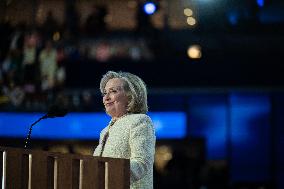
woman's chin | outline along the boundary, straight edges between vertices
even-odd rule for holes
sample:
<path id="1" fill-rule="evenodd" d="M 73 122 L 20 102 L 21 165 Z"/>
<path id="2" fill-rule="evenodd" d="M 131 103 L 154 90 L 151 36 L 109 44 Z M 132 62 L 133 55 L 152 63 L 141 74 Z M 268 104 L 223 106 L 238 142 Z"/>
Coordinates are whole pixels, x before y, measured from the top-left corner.
<path id="1" fill-rule="evenodd" d="M 114 117 L 115 117 L 116 114 L 112 111 L 110 109 L 106 109 L 106 112 L 109 116 Z"/>

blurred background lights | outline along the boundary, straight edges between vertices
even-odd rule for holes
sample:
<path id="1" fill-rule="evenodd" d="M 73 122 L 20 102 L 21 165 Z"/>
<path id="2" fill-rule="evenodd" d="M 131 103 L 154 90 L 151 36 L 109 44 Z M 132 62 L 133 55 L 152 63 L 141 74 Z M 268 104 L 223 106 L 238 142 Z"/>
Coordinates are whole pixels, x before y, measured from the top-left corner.
<path id="1" fill-rule="evenodd" d="M 228 17 L 227 15 L 228 19 L 228 21 L 229 21 L 231 25 L 237 25 L 239 21 L 239 16 L 237 12 L 235 11 L 230 11 L 232 12 L 228 13 Z"/>
<path id="2" fill-rule="evenodd" d="M 60 39 L 60 33 L 59 32 L 55 32 L 53 35 L 53 40 L 55 41 L 59 41 Z"/>
<path id="3" fill-rule="evenodd" d="M 184 11 L 184 15 L 187 16 L 192 16 L 193 15 L 193 11 L 189 8 L 185 8 Z"/>
<path id="4" fill-rule="evenodd" d="M 202 55 L 201 48 L 199 45 L 193 45 L 189 47 L 187 51 L 187 54 L 189 58 L 193 59 L 197 59 L 201 58 Z"/>
<path id="5" fill-rule="evenodd" d="M 152 2 L 149 2 L 145 3 L 143 8 L 146 14 L 150 14 L 148 15 L 154 14 L 157 9 L 156 5 Z"/>
<path id="6" fill-rule="evenodd" d="M 164 172 L 165 170 L 165 168 L 170 160 L 171 160 L 173 155 L 172 152 L 173 154 L 171 147 L 165 145 L 161 145 L 163 146 L 160 146 L 156 148 L 155 159 L 155 166 L 158 172 Z"/>
<path id="7" fill-rule="evenodd" d="M 263 7 L 264 5 L 264 0 L 256 0 L 257 4 L 259 7 Z"/>
<path id="8" fill-rule="evenodd" d="M 188 17 L 187 20 L 187 24 L 191 26 L 194 26 L 196 23 L 196 19 L 192 17 Z"/>

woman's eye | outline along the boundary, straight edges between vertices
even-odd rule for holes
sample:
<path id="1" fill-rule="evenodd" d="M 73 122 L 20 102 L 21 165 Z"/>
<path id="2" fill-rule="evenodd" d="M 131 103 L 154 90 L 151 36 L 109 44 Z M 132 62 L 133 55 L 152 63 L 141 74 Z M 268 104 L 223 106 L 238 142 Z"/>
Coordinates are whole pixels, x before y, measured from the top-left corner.
<path id="1" fill-rule="evenodd" d="M 102 96 L 106 96 L 108 94 L 116 93 L 118 91 L 116 90 L 110 90 L 112 91 L 102 93 Z"/>

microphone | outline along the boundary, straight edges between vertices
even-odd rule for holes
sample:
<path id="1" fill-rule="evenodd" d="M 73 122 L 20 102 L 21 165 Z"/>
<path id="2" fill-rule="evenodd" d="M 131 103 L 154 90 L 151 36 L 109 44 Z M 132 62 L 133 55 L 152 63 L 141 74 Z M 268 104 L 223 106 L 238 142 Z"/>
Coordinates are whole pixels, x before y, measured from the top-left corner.
<path id="1" fill-rule="evenodd" d="M 64 106 L 57 104 L 53 104 L 55 105 L 50 106 L 47 113 L 43 116 L 40 118 L 30 126 L 28 134 L 25 140 L 24 150 L 25 149 L 27 149 L 31 136 L 32 128 L 33 126 L 43 119 L 50 118 L 60 117 L 64 117 L 68 112 L 67 108 Z"/>
<path id="2" fill-rule="evenodd" d="M 45 118 L 43 119 L 48 118 L 63 117 L 68 113 L 67 108 L 66 108 L 63 106 L 61 106 L 57 104 L 51 106 L 50 107 L 47 113 L 44 117 Z"/>

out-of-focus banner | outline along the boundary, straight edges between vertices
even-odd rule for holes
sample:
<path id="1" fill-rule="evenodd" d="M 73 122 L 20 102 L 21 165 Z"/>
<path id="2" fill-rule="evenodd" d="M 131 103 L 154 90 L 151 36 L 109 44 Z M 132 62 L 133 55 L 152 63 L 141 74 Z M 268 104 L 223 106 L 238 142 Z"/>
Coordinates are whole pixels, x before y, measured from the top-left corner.
<path id="1" fill-rule="evenodd" d="M 32 134 L 32 138 L 43 139 L 98 139 L 101 130 L 108 125 L 110 118 L 109 116 L 102 112 L 100 113 L 68 113 L 65 117 L 61 118 L 61 117 L 50 119 L 41 120 L 40 122 L 33 127 Z M 151 117 L 156 129 L 156 136 L 161 139 L 182 138 L 186 136 L 186 114 L 183 112 L 152 112 L 148 114 Z M 24 138 L 27 134 L 31 124 L 42 116 L 43 116 L 43 113 L 6 113 L 2 112 L 0 115 L 0 137 Z"/>

